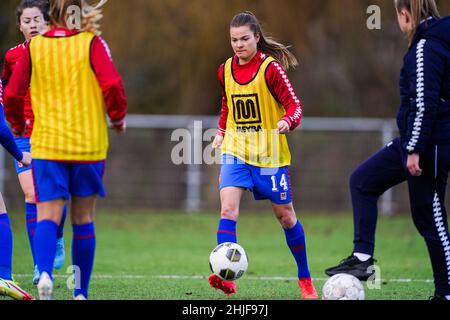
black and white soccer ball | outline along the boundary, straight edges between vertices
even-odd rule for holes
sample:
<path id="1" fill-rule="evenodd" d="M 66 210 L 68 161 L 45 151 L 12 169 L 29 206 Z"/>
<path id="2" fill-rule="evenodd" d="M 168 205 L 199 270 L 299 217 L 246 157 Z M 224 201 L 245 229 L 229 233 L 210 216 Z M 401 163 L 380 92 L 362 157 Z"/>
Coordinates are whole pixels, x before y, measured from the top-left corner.
<path id="1" fill-rule="evenodd" d="M 248 258 L 246 253 L 244 249 L 239 245 L 235 243 L 223 243 L 215 248 L 211 253 L 209 258 L 209 262 L 211 271 L 221 279 L 227 281 L 232 281 L 236 280 L 240 278 L 244 275 L 247 270 L 248 266 Z"/>
<path id="2" fill-rule="evenodd" d="M 348 274 L 338 274 L 328 279 L 323 288 L 322 295 L 322 300 L 365 300 L 365 293 L 364 288 L 360 280 L 352 275 Z"/>

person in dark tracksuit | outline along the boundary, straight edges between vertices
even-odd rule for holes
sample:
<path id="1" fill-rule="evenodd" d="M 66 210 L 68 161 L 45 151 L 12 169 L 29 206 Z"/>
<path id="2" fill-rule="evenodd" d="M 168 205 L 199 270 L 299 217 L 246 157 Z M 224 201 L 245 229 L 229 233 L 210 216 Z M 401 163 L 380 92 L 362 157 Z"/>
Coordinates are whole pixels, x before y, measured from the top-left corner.
<path id="1" fill-rule="evenodd" d="M 330 268 L 324 271 L 330 276 L 340 273 L 349 273 L 364 281 L 373 276 L 373 268 L 368 268 L 375 263 L 373 258 L 377 217 L 377 201 L 383 193 L 394 186 L 407 180 L 413 221 L 416 227 L 425 240 L 431 261 L 436 289 L 434 299 L 441 300 L 450 300 L 450 241 L 446 210 L 444 204 L 448 177 L 450 169 L 450 17 L 440 18 L 435 0 L 395 0 L 400 29 L 407 35 L 410 42 L 409 49 L 405 57 L 400 80 L 401 105 L 397 117 L 400 136 L 358 167 L 351 177 L 350 184 L 354 214 L 354 250 L 352 255 L 341 262 L 338 266 Z"/>

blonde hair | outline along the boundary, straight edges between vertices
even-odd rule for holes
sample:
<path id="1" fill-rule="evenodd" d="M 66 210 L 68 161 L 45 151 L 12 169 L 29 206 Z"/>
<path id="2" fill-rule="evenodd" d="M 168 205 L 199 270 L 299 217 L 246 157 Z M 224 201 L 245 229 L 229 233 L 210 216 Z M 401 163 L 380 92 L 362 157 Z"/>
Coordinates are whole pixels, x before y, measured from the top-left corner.
<path id="1" fill-rule="evenodd" d="M 397 12 L 399 12 L 404 9 L 410 13 L 412 17 L 412 22 L 413 28 L 411 32 L 407 36 L 411 44 L 419 26 L 422 21 L 427 18 L 432 17 L 438 19 L 440 18 L 438 7 L 435 0 L 395 0 L 395 5 Z"/>
<path id="2" fill-rule="evenodd" d="M 68 21 L 70 14 L 70 8 L 73 6 L 80 8 L 81 18 L 81 23 L 79 27 L 80 31 L 84 31 L 91 32 L 97 35 L 101 34 L 99 22 L 103 16 L 101 10 L 108 0 L 102 0 L 94 6 L 89 5 L 86 0 L 50 0 L 50 8 L 49 12 L 50 18 L 50 24 L 54 27 L 62 26 L 64 27 L 68 27 Z"/>
<path id="3" fill-rule="evenodd" d="M 252 30 L 255 35 L 259 35 L 260 39 L 258 45 L 258 50 L 266 54 L 271 56 L 280 62 L 284 69 L 294 68 L 299 65 L 298 61 L 294 55 L 289 51 L 289 46 L 286 46 L 274 40 L 273 38 L 265 36 L 261 25 L 256 17 L 251 11 L 246 11 L 235 16 L 230 23 L 230 27 L 237 27 L 248 26 Z"/>

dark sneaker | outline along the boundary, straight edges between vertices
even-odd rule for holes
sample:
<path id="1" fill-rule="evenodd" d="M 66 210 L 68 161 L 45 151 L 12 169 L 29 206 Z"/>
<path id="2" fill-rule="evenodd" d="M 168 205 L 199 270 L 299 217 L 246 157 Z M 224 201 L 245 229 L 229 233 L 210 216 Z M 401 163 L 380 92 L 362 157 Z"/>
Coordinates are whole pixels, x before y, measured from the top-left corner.
<path id="1" fill-rule="evenodd" d="M 372 270 L 371 266 L 377 261 L 372 258 L 365 262 L 363 262 L 353 255 L 352 255 L 347 258 L 341 261 L 339 265 L 334 267 L 329 268 L 325 270 L 326 274 L 331 277 L 335 275 L 343 273 L 353 275 L 361 281 L 366 281 L 375 274 L 375 270 Z"/>
<path id="2" fill-rule="evenodd" d="M 431 296 L 429 300 L 434 301 L 450 301 L 448 300 L 443 296 L 440 295 L 436 293 L 435 294 L 432 298 Z"/>

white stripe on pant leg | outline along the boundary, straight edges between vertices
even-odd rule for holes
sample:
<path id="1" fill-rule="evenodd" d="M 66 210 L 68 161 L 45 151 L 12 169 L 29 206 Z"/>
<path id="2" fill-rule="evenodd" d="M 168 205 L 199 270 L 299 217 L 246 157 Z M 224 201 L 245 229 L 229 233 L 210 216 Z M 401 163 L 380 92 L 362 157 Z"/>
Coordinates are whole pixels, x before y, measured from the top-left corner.
<path id="1" fill-rule="evenodd" d="M 450 242 L 448 236 L 448 231 L 444 225 L 443 221 L 442 212 L 439 196 L 436 191 L 434 199 L 433 209 L 435 225 L 437 229 L 441 243 L 444 249 L 444 254 L 446 262 L 447 269 L 448 275 L 448 284 L 450 284 Z"/>

